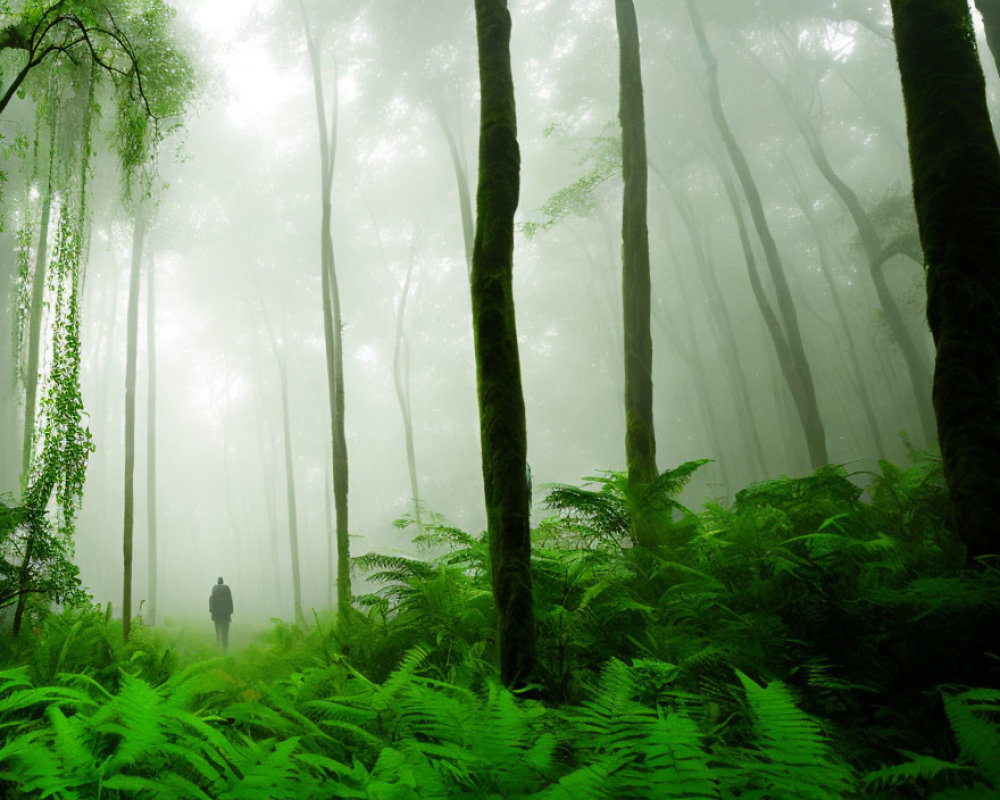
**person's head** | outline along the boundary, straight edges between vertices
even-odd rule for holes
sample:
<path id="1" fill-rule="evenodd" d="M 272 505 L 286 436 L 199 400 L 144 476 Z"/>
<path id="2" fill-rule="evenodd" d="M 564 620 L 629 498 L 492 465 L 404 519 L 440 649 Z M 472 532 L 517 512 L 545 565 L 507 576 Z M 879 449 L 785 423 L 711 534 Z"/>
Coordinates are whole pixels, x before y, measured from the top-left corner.
<path id="1" fill-rule="evenodd" d="M 222 577 L 219 577 L 217 583 L 219 584 L 223 584 L 223 582 L 224 582 Z"/>

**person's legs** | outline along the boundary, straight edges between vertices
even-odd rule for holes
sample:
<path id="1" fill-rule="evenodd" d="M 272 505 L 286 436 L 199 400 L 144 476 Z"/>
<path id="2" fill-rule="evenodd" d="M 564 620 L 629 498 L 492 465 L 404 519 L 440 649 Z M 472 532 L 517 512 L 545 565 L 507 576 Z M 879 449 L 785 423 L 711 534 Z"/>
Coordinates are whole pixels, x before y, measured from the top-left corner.
<path id="1" fill-rule="evenodd" d="M 223 652 L 227 652 L 228 648 L 228 637 L 230 624 L 230 620 L 224 620 L 220 622 L 221 636 L 221 640 Z"/>
<path id="2" fill-rule="evenodd" d="M 222 646 L 222 629 L 223 621 L 214 618 L 214 620 L 217 642 L 218 645 Z"/>

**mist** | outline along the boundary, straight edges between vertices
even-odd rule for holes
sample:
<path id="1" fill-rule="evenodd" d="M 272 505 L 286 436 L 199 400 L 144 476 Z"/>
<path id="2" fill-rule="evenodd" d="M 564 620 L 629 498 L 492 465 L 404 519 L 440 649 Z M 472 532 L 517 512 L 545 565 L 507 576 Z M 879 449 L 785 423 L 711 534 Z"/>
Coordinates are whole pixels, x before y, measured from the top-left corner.
<path id="1" fill-rule="evenodd" d="M 295 3 L 176 0 L 172 31 L 194 62 L 198 85 L 181 121 L 157 148 L 139 303 L 135 483 L 134 608 L 147 602 L 148 286 L 155 283 L 156 475 L 160 617 L 199 617 L 218 575 L 234 588 L 240 626 L 293 615 L 279 361 L 285 365 L 304 608 L 326 608 L 333 576 L 327 567 L 331 531 L 330 412 L 322 310 L 320 153 L 313 79 L 300 8 Z M 412 529 L 393 525 L 415 512 L 394 370 L 406 382 L 421 511 L 474 534 L 485 529 L 468 269 L 457 180 L 475 197 L 479 91 L 472 4 L 387 2 L 306 5 L 318 46 L 328 119 L 336 124 L 331 232 L 341 306 L 351 554 L 413 552 Z M 830 13 L 821 3 L 717 1 L 701 3 L 728 120 L 747 157 L 786 271 L 813 377 L 830 462 L 843 465 L 862 483 L 879 458 L 905 461 L 908 447 L 929 447 L 903 355 L 874 289 L 856 224 L 813 160 L 788 103 L 805 116 L 837 172 L 870 211 L 880 236 L 914 235 L 904 117 L 888 7 L 860 2 Z M 546 485 L 573 482 L 624 466 L 618 88 L 616 23 L 605 2 L 540 0 L 510 3 L 521 175 L 513 276 L 532 484 L 532 522 L 546 517 Z M 692 509 L 771 476 L 807 474 L 811 467 L 793 402 L 748 280 L 746 260 L 718 166 L 726 158 L 709 106 L 705 69 L 684 5 L 638 0 L 648 147 L 654 411 L 659 467 L 708 458 L 681 498 Z M 81 301 L 81 395 L 93 442 L 75 537 L 75 557 L 85 589 L 120 614 L 127 302 L 133 226 L 125 211 L 108 130 L 96 137 L 90 236 Z M 932 358 L 920 264 L 897 256 L 883 270 L 915 352 L 929 373 Z M 40 186 L 28 157 L 7 161 L 4 298 L 15 302 L 17 202 L 24 186 Z M 18 496 L 23 397 L 5 391 L 2 489 Z M 32 135 L 31 97 L 13 102 L 4 119 L 4 139 Z M 0 353 L 0 374 L 13 374 L 12 348 Z M 997 78 L 991 62 L 985 65 L 991 93 Z"/>

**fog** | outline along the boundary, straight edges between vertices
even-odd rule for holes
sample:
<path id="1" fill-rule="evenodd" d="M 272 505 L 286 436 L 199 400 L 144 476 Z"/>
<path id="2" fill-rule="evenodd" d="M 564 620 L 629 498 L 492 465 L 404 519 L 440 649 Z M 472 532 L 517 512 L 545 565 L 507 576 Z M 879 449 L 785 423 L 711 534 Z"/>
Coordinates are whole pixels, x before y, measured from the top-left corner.
<path id="1" fill-rule="evenodd" d="M 320 272 L 321 179 L 314 89 L 300 8 L 290 1 L 173 0 L 178 36 L 194 56 L 201 82 L 186 119 L 161 145 L 139 306 L 134 606 L 147 599 L 147 275 L 155 278 L 156 417 L 156 507 L 159 543 L 159 616 L 207 618 L 207 593 L 219 575 L 233 588 L 238 626 L 293 616 L 279 360 L 285 358 L 304 606 L 324 609 L 330 596 L 327 551 L 331 531 L 330 422 Z M 332 236 L 342 311 L 351 552 L 413 552 L 412 529 L 393 525 L 414 511 L 393 361 L 407 379 L 421 507 L 474 534 L 485 528 L 468 270 L 454 158 L 463 165 L 474 202 L 479 118 L 475 26 L 471 2 L 344 1 L 306 4 L 320 44 L 327 109 L 337 100 Z M 901 95 L 887 3 L 709 0 L 699 3 L 719 66 L 720 93 L 731 127 L 745 152 L 786 269 L 813 375 L 831 463 L 844 464 L 862 483 L 879 458 L 905 462 L 908 446 L 927 447 L 906 363 L 877 296 L 856 224 L 817 166 L 778 86 L 813 124 L 833 168 L 859 197 L 886 241 L 915 230 Z M 618 138 L 618 46 L 612 4 L 606 0 L 510 0 L 521 170 L 514 280 L 535 522 L 545 517 L 545 487 L 624 467 L 621 269 L 621 174 L 614 161 Z M 710 457 L 681 497 L 689 507 L 728 498 L 753 481 L 811 471 L 802 431 L 751 286 L 737 228 L 717 166 L 726 156 L 711 116 L 703 64 L 684 4 L 638 0 L 649 163 L 655 421 L 659 469 Z M 133 229 L 106 134 L 101 133 L 93 186 L 91 239 L 82 299 L 82 397 L 94 441 L 75 538 L 76 563 L 95 601 L 121 604 L 126 320 Z M 896 256 L 883 271 L 920 359 L 931 369 L 920 265 Z M 3 428 L 0 492 L 19 493 L 24 399 L 8 381 L 0 410 Z M 13 338 L 15 223 L 2 236 L 4 317 L 0 338 Z M 33 133 L 31 98 L 14 102 L 4 120 L 5 136 Z M 19 198 L 31 178 L 31 158 L 9 159 L 5 198 Z M 0 352 L 0 375 L 14 374 L 13 349 Z M 868 395 L 878 442 L 861 403 Z M 984 60 L 991 93 L 998 76 Z"/>

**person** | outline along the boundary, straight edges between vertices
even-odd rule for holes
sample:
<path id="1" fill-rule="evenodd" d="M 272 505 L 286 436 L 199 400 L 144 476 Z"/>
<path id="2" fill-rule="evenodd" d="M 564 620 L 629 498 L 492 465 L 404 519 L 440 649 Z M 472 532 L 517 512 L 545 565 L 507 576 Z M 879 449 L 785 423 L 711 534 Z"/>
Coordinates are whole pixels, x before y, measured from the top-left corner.
<path id="1" fill-rule="evenodd" d="M 233 602 L 230 588 L 224 583 L 223 578 L 219 577 L 217 583 L 212 589 L 209 604 L 210 613 L 215 625 L 217 641 L 225 653 L 228 649 L 228 636 L 230 623 L 233 610 Z"/>

